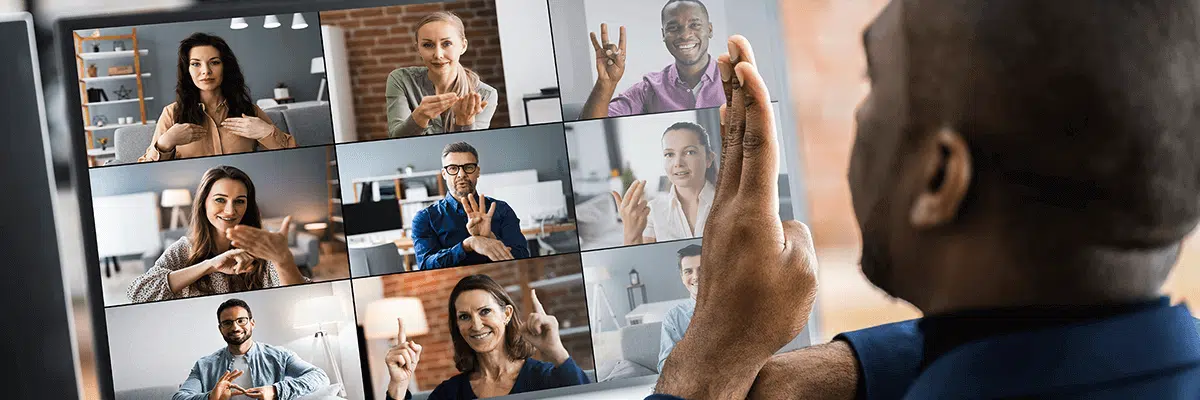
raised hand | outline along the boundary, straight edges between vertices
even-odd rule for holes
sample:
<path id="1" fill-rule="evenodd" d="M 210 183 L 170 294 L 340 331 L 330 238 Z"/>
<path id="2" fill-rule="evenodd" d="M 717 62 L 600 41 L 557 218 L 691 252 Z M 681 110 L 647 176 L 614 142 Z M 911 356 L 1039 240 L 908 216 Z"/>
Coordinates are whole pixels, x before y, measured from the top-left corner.
<path id="1" fill-rule="evenodd" d="M 427 127 L 430 120 L 436 119 L 443 113 L 451 108 L 459 100 L 459 96 L 455 93 L 443 93 L 443 94 L 427 96 L 423 97 L 417 108 L 413 110 L 412 116 L 417 124 L 422 127 Z"/>
<path id="2" fill-rule="evenodd" d="M 246 392 L 232 381 L 243 375 L 243 371 L 234 369 L 234 370 L 226 372 L 217 382 L 209 395 L 209 400 L 229 400 L 233 394 L 244 394 Z"/>
<path id="3" fill-rule="evenodd" d="M 536 294 L 535 290 L 531 289 L 530 294 L 533 305 L 533 311 L 528 317 L 521 333 L 525 340 L 536 348 L 556 366 L 560 365 L 570 357 L 561 341 L 559 333 L 559 323 L 556 317 L 547 314 Z"/>
<path id="4" fill-rule="evenodd" d="M 610 42 L 607 25 L 606 23 L 601 23 L 601 38 L 598 42 L 595 32 L 590 32 L 590 36 L 596 56 L 596 60 L 598 76 L 598 81 L 607 84 L 615 85 L 622 77 L 625 71 L 626 59 L 626 30 L 624 26 L 619 27 L 619 44 L 614 44 Z"/>
<path id="5" fill-rule="evenodd" d="M 463 202 L 463 206 L 468 218 L 467 229 L 470 235 L 491 238 L 495 238 L 491 227 L 491 223 L 495 213 L 496 205 L 494 202 L 488 209 L 486 198 L 483 194 L 478 194 L 477 198 L 469 193 Z"/>
<path id="6" fill-rule="evenodd" d="M 778 144 L 768 91 L 756 68 L 753 51 L 746 39 L 736 35 L 729 40 L 729 52 L 717 58 L 728 103 L 721 107 L 722 154 L 715 199 L 707 221 L 703 245 L 703 265 L 720 267 L 704 270 L 720 272 L 701 274 L 696 309 L 687 334 L 666 360 L 656 391 L 686 398 L 745 398 L 758 372 L 769 357 L 803 330 L 810 314 L 817 289 L 815 252 L 807 227 L 796 221 L 781 221 L 778 214 L 777 183 Z M 712 370 L 726 371 L 721 382 L 706 382 Z M 755 340 L 745 340 L 745 332 L 753 332 Z"/>
<path id="7" fill-rule="evenodd" d="M 647 181 L 641 180 L 633 183 L 627 190 L 624 196 L 615 191 L 611 192 L 622 220 L 624 245 L 640 244 L 644 242 L 643 234 L 647 225 L 650 211 L 647 201 L 644 197 L 644 189 Z"/>
<path id="8" fill-rule="evenodd" d="M 242 117 L 227 118 L 221 122 L 221 127 L 226 128 L 230 133 L 251 139 L 258 140 L 267 137 L 275 131 L 275 126 L 255 116 L 249 116 L 243 113 Z"/>
<path id="9" fill-rule="evenodd" d="M 271 232 L 264 229 L 243 225 L 239 225 L 226 231 L 226 235 L 232 242 L 233 246 L 244 250 L 255 257 L 267 260 L 279 265 L 294 265 L 294 258 L 289 247 L 287 238 L 290 228 L 291 216 L 286 216 L 283 221 L 280 232 Z"/>
<path id="10" fill-rule="evenodd" d="M 209 132 L 200 125 L 185 123 L 178 123 L 173 125 L 157 139 L 156 145 L 160 151 L 172 151 L 178 146 L 189 144 L 203 139 Z"/>
<path id="11" fill-rule="evenodd" d="M 472 236 L 462 242 L 463 250 L 475 253 L 483 256 L 493 261 L 507 261 L 513 259 L 512 248 L 504 245 L 500 240 L 479 236 Z"/>
<path id="12" fill-rule="evenodd" d="M 481 95 L 477 93 L 472 93 L 464 97 L 459 98 L 453 106 L 454 124 L 458 126 L 472 126 L 475 122 L 475 118 L 478 114 L 482 113 L 487 104 L 483 99 Z"/>
<path id="13" fill-rule="evenodd" d="M 256 259 L 243 249 L 234 248 L 224 252 L 216 257 L 210 259 L 211 267 L 210 273 L 214 272 L 229 275 L 246 274 L 254 272 L 255 268 L 253 261 Z"/>
<path id="14" fill-rule="evenodd" d="M 388 394 L 394 399 L 402 399 L 412 377 L 419 362 L 423 347 L 417 343 L 407 340 L 402 320 L 398 318 L 398 330 L 396 338 L 396 344 L 386 353 L 385 360 L 390 378 L 388 386 Z"/>

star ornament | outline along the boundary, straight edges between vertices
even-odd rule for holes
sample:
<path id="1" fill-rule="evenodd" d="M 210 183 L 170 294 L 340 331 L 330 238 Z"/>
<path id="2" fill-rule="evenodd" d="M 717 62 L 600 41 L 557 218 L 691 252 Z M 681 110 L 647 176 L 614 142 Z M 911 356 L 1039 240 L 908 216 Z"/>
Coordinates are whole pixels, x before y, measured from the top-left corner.
<path id="1" fill-rule="evenodd" d="M 123 84 L 119 89 L 115 91 L 116 94 L 119 100 L 132 99 L 133 90 L 126 88 Z"/>

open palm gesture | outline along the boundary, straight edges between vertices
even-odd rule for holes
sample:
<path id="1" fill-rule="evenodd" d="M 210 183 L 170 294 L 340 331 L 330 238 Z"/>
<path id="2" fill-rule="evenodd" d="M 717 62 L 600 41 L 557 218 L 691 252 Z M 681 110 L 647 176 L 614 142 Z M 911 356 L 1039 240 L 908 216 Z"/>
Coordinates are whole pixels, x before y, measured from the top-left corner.
<path id="1" fill-rule="evenodd" d="M 491 224 L 496 210 L 496 204 L 493 202 L 488 208 L 486 197 L 482 194 L 478 194 L 478 197 L 468 194 L 463 202 L 463 206 L 468 218 L 467 229 L 471 236 L 493 237 L 492 228 Z"/>

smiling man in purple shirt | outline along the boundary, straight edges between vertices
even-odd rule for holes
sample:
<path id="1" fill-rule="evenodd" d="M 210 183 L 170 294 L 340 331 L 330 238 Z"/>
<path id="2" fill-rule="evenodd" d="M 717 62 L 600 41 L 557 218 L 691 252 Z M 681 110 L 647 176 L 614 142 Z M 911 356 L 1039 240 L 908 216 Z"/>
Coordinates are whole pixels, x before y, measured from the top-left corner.
<path id="1" fill-rule="evenodd" d="M 620 27 L 619 44 L 612 44 L 609 40 L 606 24 L 601 24 L 601 40 L 597 41 L 596 33 L 590 33 L 596 56 L 598 78 L 584 107 L 580 119 L 587 119 L 702 108 L 718 107 L 726 102 L 715 59 L 707 53 L 713 29 L 706 6 L 700 0 L 668 0 L 661 12 L 663 42 L 676 61 L 660 70 L 643 75 L 642 80 L 615 97 L 616 88 L 625 71 L 626 50 L 625 27 Z"/>

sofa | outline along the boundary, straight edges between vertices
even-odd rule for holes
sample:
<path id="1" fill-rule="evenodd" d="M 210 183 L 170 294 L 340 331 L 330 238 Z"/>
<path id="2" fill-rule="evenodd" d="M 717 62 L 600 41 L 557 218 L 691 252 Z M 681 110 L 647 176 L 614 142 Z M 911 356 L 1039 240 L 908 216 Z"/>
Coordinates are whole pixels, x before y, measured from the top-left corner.
<path id="1" fill-rule="evenodd" d="M 618 359 L 597 359 L 596 377 L 600 382 L 658 374 L 657 364 L 660 347 L 661 322 L 648 323 L 629 325 L 619 329 L 620 354 Z"/>
<path id="2" fill-rule="evenodd" d="M 292 222 L 288 238 L 289 246 L 297 265 L 304 276 L 312 278 L 312 268 L 320 263 L 320 242 L 318 237 L 302 230 L 298 223 Z M 171 230 L 160 231 L 162 246 L 154 250 L 148 251 L 142 255 L 143 266 L 148 270 L 161 255 L 166 248 L 187 233 L 188 227 Z M 263 224 L 268 230 L 277 231 L 283 220 L 276 218 L 274 219 L 264 219 Z"/>
<path id="3" fill-rule="evenodd" d="M 283 107 L 264 109 L 264 112 L 279 129 L 293 135 L 299 147 L 333 144 L 333 124 L 329 104 L 308 107 L 288 108 Z M 105 165 L 136 163 L 149 147 L 153 138 L 155 124 L 148 124 L 119 128 L 114 131 L 113 146 L 116 153 L 115 158 L 108 160 Z"/>

